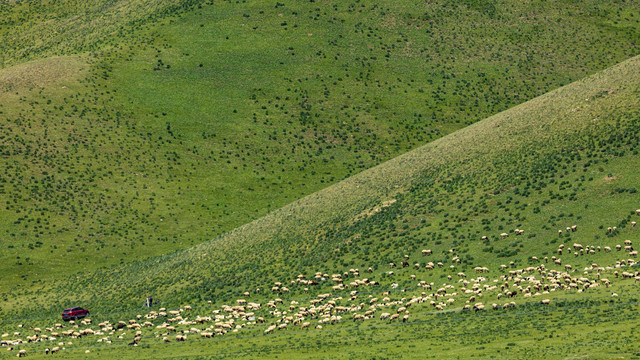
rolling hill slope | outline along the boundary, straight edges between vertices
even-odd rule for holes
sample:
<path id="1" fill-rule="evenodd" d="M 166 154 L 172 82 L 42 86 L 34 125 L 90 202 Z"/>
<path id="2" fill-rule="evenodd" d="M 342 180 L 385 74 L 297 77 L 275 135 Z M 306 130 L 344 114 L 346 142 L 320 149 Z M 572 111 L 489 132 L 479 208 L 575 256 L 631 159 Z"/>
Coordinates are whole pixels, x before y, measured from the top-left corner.
<path id="1" fill-rule="evenodd" d="M 471 2 L 382 1 L 375 4 L 326 2 L 63 1 L 51 2 L 12 2 L 0 4 L 0 52 L 3 56 L 0 74 L 0 193 L 4 201 L 0 210 L 0 290 L 66 276 L 77 271 L 113 265 L 182 249 L 211 239 L 325 187 L 481 119 L 636 55 L 640 22 L 638 3 L 604 4 L 597 2 L 487 2 L 483 8 Z"/>
<path id="2" fill-rule="evenodd" d="M 65 357 L 177 357 L 308 358 L 401 356 L 410 358 L 441 357 L 484 358 L 503 356 L 511 358 L 632 357 L 640 350 L 633 338 L 638 318 L 637 252 L 631 247 L 640 241 L 640 196 L 637 192 L 640 130 L 640 56 L 484 120 L 297 201 L 211 241 L 181 251 L 104 270 L 81 273 L 62 281 L 37 283 L 2 294 L 8 316 L 0 324 L 2 332 L 54 325 L 58 320 L 57 309 L 79 303 L 92 309 L 93 319 L 104 329 L 62 343 Z M 146 293 L 173 311 L 169 317 L 140 307 Z M 18 344 L 18 349 L 43 356 L 44 344 Z M 114 329 L 118 321 L 127 320 L 122 330 Z M 84 323 L 77 332 L 96 326 Z"/>
<path id="3" fill-rule="evenodd" d="M 449 249 L 454 248 L 462 270 L 512 261 L 524 265 L 532 255 L 551 255 L 553 244 L 576 242 L 611 246 L 622 239 L 637 239 L 638 233 L 630 225 L 640 200 L 637 171 L 640 111 L 638 93 L 640 57 L 635 57 L 609 69 L 510 109 L 297 201 L 216 239 L 189 249 L 107 270 L 88 273 L 54 285 L 43 283 L 43 299 L 53 296 L 63 302 L 79 297 L 92 304 L 109 308 L 136 304 L 142 292 L 150 291 L 170 303 L 196 299 L 223 300 L 240 294 L 251 286 L 266 287 L 274 281 L 293 278 L 297 273 L 346 271 L 350 268 L 372 268 L 379 274 L 378 266 L 401 259 L 404 254 L 419 259 L 421 249 L 430 248 L 442 262 L 451 257 Z M 580 232 L 558 235 L 558 229 L 579 224 Z M 526 229 L 526 236 L 513 237 L 514 228 Z M 578 266 L 588 266 L 588 258 L 577 258 Z M 617 226 L 616 232 L 606 232 L 607 226 Z M 499 238 L 501 232 L 512 234 L 506 239 Z M 23 302 L 13 305 L 28 306 Z"/>

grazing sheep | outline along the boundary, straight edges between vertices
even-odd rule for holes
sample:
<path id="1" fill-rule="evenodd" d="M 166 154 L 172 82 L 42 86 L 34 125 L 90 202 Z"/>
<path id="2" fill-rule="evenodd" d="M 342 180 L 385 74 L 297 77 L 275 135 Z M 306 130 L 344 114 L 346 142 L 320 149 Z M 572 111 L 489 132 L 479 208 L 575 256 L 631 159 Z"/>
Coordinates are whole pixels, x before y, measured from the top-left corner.
<path id="1" fill-rule="evenodd" d="M 622 249 L 622 246 L 618 244 L 618 245 L 615 246 L 616 250 L 619 251 Z"/>
<path id="2" fill-rule="evenodd" d="M 550 299 L 543 299 L 542 301 L 541 299 L 541 304 L 545 305 L 549 305 L 550 303 Z"/>
<path id="3" fill-rule="evenodd" d="M 571 231 L 573 232 L 577 231 L 577 225 L 573 225 L 572 227 L 571 225 Z"/>
<path id="4" fill-rule="evenodd" d="M 422 250 L 422 255 L 425 256 L 430 255 L 432 254 L 432 250 Z"/>
<path id="5" fill-rule="evenodd" d="M 500 235 L 501 239 L 503 239 L 509 236 L 507 233 L 501 233 Z"/>
<path id="6" fill-rule="evenodd" d="M 637 223 L 636 221 L 632 221 L 631 224 L 632 227 L 634 227 L 638 224 Z"/>
<path id="7" fill-rule="evenodd" d="M 562 230 L 558 230 L 558 235 L 562 235 L 563 231 L 562 233 Z"/>

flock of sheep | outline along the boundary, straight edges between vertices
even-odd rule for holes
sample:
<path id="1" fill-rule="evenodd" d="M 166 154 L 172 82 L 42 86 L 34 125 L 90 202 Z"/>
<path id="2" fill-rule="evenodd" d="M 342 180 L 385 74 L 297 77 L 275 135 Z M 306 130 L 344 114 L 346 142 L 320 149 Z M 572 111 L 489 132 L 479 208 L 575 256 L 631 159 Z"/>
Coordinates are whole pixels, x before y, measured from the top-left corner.
<path id="1" fill-rule="evenodd" d="M 46 348 L 40 351 L 50 355 L 65 350 L 80 338 L 93 338 L 96 343 L 110 344 L 116 340 L 136 347 L 140 343 L 182 342 L 197 337 L 203 339 L 217 337 L 247 329 L 257 330 L 266 334 L 296 327 L 301 330 L 313 328 L 320 329 L 347 321 L 360 322 L 375 320 L 389 322 L 397 321 L 408 322 L 411 316 L 427 316 L 439 311 L 485 311 L 489 308 L 506 310 L 516 308 L 516 299 L 526 302 L 531 298 L 539 298 L 538 303 L 545 305 L 551 305 L 550 293 L 561 291 L 585 292 L 598 287 L 610 287 L 615 279 L 640 281 L 640 273 L 623 270 L 635 264 L 636 251 L 630 239 L 615 245 L 616 252 L 625 253 L 613 264 L 602 266 L 592 261 L 598 253 L 614 253 L 610 246 L 582 245 L 574 242 L 571 246 L 559 245 L 555 252 L 559 256 L 529 257 L 531 266 L 518 268 L 514 262 L 501 265 L 492 272 L 488 267 L 477 266 L 472 269 L 476 276 L 469 276 L 463 272 L 455 270 L 460 261 L 455 249 L 449 250 L 447 258 L 451 263 L 447 269 L 444 263 L 428 261 L 434 252 L 428 249 L 421 251 L 423 261 L 412 261 L 407 254 L 399 261 L 402 271 L 395 263 L 391 262 L 384 278 L 393 282 L 383 289 L 379 282 L 363 276 L 358 268 L 332 274 L 317 272 L 310 276 L 300 274 L 286 282 L 275 282 L 266 295 L 258 288 L 250 292 L 246 291 L 234 303 L 216 307 L 209 302 L 198 309 L 207 309 L 207 315 L 200 316 L 197 309 L 187 306 L 174 310 L 161 309 L 138 315 L 131 319 L 116 322 L 104 321 L 94 326 L 91 319 L 85 319 L 80 322 L 59 323 L 42 328 L 19 324 L 13 333 L 1 334 L 0 345 L 10 351 L 15 350 L 18 357 L 27 356 L 27 349 L 21 347 L 35 348 L 34 344 L 43 343 Z M 436 282 L 423 280 L 436 266 L 450 271 L 445 282 L 436 286 Z M 563 254 L 573 259 L 583 256 L 591 256 L 590 265 L 579 271 L 562 259 Z M 311 286 L 323 289 L 319 294 L 303 299 L 281 299 L 295 288 L 309 295 Z M 397 284 L 409 280 L 414 286 L 403 289 Z M 498 273 L 494 279 L 487 279 L 486 273 Z M 576 232 L 578 228 L 575 224 L 565 231 Z M 521 235 L 525 231 L 517 228 L 514 234 Z M 373 275 L 373 268 L 368 268 L 365 272 Z M 264 299 L 260 303 L 252 298 Z"/>

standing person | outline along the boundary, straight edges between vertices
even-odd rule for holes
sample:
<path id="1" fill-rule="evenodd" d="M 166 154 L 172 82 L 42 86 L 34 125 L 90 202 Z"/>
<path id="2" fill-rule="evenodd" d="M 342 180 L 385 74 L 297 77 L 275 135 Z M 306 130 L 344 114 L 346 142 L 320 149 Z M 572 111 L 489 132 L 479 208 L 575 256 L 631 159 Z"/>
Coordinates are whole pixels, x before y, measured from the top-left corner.
<path id="1" fill-rule="evenodd" d="M 151 307 L 152 307 L 153 302 L 152 295 L 149 295 L 148 300 L 148 306 Z"/>

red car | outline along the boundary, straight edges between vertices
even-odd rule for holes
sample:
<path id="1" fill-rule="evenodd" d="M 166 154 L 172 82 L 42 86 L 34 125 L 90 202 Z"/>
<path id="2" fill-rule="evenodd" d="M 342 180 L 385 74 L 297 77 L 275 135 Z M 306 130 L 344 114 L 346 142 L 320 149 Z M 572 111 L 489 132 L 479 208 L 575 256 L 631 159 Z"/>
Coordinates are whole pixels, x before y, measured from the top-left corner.
<path id="1" fill-rule="evenodd" d="M 62 314 L 62 319 L 65 321 L 72 320 L 76 320 L 80 318 L 83 318 L 89 315 L 89 310 L 79 307 L 72 307 L 74 308 L 69 308 L 64 310 Z"/>

